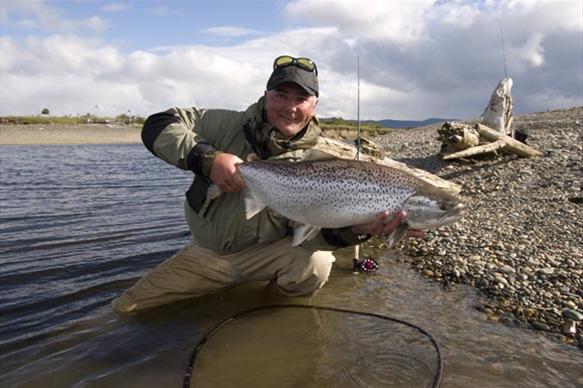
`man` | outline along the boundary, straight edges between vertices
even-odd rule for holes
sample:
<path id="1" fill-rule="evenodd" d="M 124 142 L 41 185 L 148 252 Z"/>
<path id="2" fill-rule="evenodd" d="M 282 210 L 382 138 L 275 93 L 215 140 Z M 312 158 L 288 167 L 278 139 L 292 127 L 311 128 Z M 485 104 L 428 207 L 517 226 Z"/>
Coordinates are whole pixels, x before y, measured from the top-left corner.
<path id="1" fill-rule="evenodd" d="M 337 229 L 324 229 L 312 239 L 296 247 L 291 246 L 290 221 L 268 209 L 246 221 L 243 194 L 245 183 L 237 172 L 237 167 L 251 152 L 263 159 L 301 160 L 308 149 L 314 146 L 321 131 L 315 113 L 319 95 L 318 74 L 316 64 L 308 58 L 296 58 L 285 55 L 275 59 L 273 69 L 263 97 L 243 112 L 224 110 L 173 109 L 150 116 L 143 125 L 142 138 L 145 145 L 154 155 L 175 166 L 195 173 L 194 181 L 186 194 L 185 215 L 193 237 L 187 246 L 153 270 L 113 302 L 114 310 L 121 313 L 132 312 L 225 289 L 249 281 L 268 281 L 271 289 L 289 296 L 311 295 L 324 285 L 328 278 L 334 258 L 331 252 L 339 248 L 358 244 L 376 234 L 389 234 L 403 221 L 405 214 L 401 211 L 389 220 L 389 213 L 383 212 L 370 224 Z M 217 199 L 207 195 L 208 187 L 212 182 L 224 192 Z M 423 236 L 421 231 L 410 231 L 410 236 Z"/>

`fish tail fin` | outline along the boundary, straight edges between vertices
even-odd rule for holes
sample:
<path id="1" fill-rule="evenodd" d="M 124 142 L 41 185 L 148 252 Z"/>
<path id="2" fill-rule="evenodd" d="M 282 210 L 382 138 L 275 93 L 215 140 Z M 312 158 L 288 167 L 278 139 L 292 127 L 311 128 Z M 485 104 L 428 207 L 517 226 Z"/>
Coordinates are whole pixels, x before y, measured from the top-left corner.
<path id="1" fill-rule="evenodd" d="M 246 219 L 251 219 L 260 212 L 266 207 L 265 205 L 255 198 L 250 190 L 246 190 L 244 194 L 245 212 Z"/>

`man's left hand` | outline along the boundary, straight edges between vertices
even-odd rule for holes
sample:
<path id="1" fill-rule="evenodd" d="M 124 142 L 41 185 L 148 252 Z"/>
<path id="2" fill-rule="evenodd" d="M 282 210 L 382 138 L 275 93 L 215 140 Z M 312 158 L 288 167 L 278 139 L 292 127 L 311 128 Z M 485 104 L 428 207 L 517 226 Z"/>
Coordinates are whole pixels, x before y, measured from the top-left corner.
<path id="1" fill-rule="evenodd" d="M 379 214 L 370 224 L 356 225 L 352 227 L 352 231 L 356 234 L 383 235 L 389 235 L 402 224 L 406 217 L 405 210 L 401 210 L 393 214 L 395 215 L 390 220 L 390 213 L 386 211 Z M 407 232 L 407 237 L 425 238 L 427 234 L 423 231 L 418 229 L 409 229 Z"/>

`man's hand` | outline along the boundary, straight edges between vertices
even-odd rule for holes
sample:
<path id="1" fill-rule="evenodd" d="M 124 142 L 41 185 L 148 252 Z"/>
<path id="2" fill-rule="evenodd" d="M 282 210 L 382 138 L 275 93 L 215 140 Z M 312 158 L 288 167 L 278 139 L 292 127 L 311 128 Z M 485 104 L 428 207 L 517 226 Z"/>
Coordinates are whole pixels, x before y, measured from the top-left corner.
<path id="1" fill-rule="evenodd" d="M 389 235 L 406 219 L 406 214 L 404 210 L 400 210 L 394 214 L 393 218 L 389 221 L 390 214 L 386 211 L 379 214 L 370 224 L 358 225 L 352 227 L 352 231 L 357 234 L 382 235 Z M 426 236 L 424 231 L 416 229 L 409 229 L 407 232 L 407 237 L 412 237 L 425 238 Z"/>
<path id="2" fill-rule="evenodd" d="M 242 178 L 238 174 L 236 165 L 244 162 L 240 158 L 235 155 L 227 153 L 218 153 L 214 158 L 209 177 L 215 185 L 219 187 L 224 192 L 234 192 L 242 190 L 246 186 Z"/>

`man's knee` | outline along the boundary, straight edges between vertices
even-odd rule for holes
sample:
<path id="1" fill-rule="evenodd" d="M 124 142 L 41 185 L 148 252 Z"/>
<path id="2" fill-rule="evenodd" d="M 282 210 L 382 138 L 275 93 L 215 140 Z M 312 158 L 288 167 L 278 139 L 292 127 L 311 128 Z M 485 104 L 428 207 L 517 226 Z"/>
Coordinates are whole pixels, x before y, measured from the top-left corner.
<path id="1" fill-rule="evenodd" d="M 311 295 L 318 291 L 327 281 L 329 277 L 333 263 L 335 259 L 331 252 L 321 251 L 316 251 L 311 254 L 301 258 L 300 257 L 293 259 L 287 271 L 277 278 L 275 284 L 278 290 L 285 295 L 294 296 L 300 296 Z"/>

